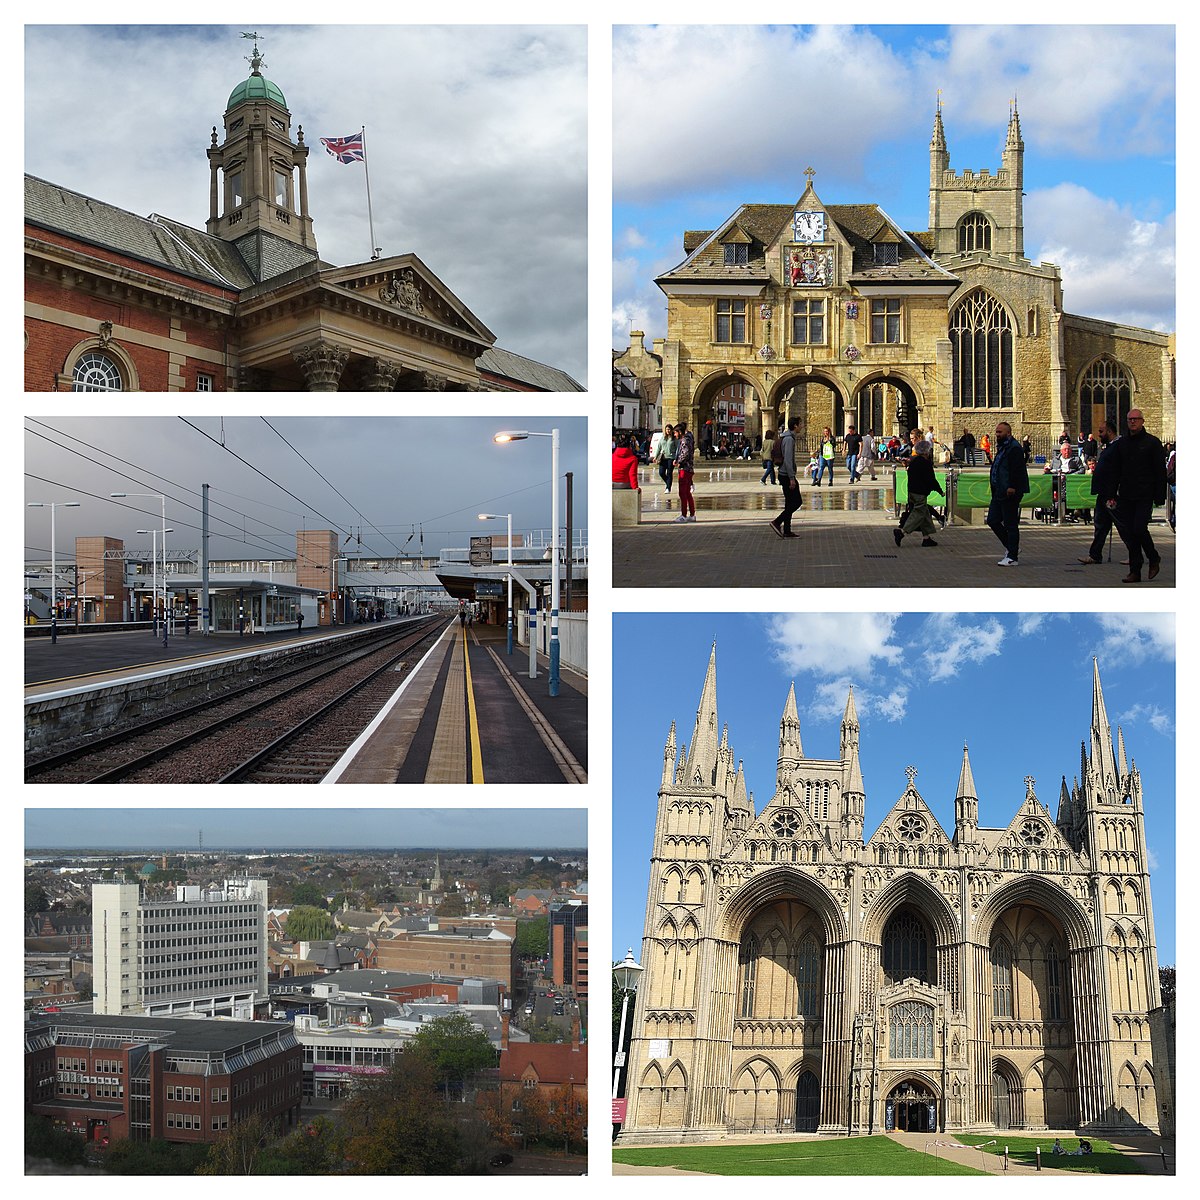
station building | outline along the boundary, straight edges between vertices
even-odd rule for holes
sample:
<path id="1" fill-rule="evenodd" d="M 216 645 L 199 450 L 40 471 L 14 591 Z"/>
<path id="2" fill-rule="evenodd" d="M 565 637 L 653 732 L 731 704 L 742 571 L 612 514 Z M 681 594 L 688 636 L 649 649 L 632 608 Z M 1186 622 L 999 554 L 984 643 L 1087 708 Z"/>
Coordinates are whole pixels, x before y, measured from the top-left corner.
<path id="1" fill-rule="evenodd" d="M 667 297 L 667 336 L 647 354 L 639 336 L 613 365 L 641 379 L 661 357 L 661 418 L 688 420 L 693 431 L 711 423 L 715 434 L 742 432 L 753 438 L 798 416 L 800 442 L 814 445 L 827 425 L 840 437 L 852 425 L 885 436 L 932 429 L 947 446 L 967 428 L 978 438 L 1002 418 L 1041 448 L 1062 432 L 1094 431 L 1105 418 L 1120 424 L 1131 407 L 1142 408 L 1148 427 L 1165 441 L 1175 438 L 1175 336 L 1067 312 L 1060 267 L 1024 256 L 1024 143 L 1014 102 L 999 169 L 953 171 L 939 104 L 929 150 L 929 229 L 906 232 L 876 203 L 826 204 L 809 167 L 804 190 L 795 204 L 745 203 L 713 229 L 684 232 L 684 260 L 655 280 Z"/>
<path id="2" fill-rule="evenodd" d="M 221 136 L 214 125 L 209 148 L 208 218 L 202 230 L 154 213 L 145 218 L 36 176 L 25 178 L 25 391 L 582 391 L 582 386 L 563 371 L 496 346 L 492 331 L 413 252 L 340 267 L 320 259 L 309 203 L 306 142 L 279 87 L 264 76 L 256 48 L 250 76 L 236 85 L 225 104 Z"/>
<path id="3" fill-rule="evenodd" d="M 677 745 L 673 721 L 664 749 L 632 1044 L 624 1141 L 702 1141 L 744 1131 L 848 1133 L 1074 1129 L 1100 1135 L 1157 1131 L 1156 1091 L 1164 1065 L 1153 1057 L 1150 1013 L 1159 1007 L 1160 990 L 1143 806 L 1171 798 L 1146 798 L 1120 729 L 1113 735 L 1096 666 L 1090 727 L 1073 768 L 1067 758 L 1054 815 L 1025 777 L 1026 796 L 1003 826 L 983 826 L 968 751 L 963 748 L 952 832 L 945 832 L 915 785 L 916 769 L 874 833 L 865 837 L 866 793 L 859 761 L 859 724 L 851 690 L 843 715 L 839 756 L 825 760 L 805 756 L 793 686 L 781 717 L 774 796 L 757 813 L 725 728 L 718 732 L 715 645 L 689 745 Z"/>
<path id="4" fill-rule="evenodd" d="M 139 884 L 94 884 L 92 890 L 93 1011 L 98 1014 L 134 1014 L 164 1015 L 195 1013 L 253 1018 L 255 1003 L 267 996 L 266 881 L 259 879 L 226 880 L 222 889 L 209 890 L 189 885 L 178 885 L 174 900 L 144 900 Z"/>
<path id="5" fill-rule="evenodd" d="M 299 1121 L 302 1089 L 302 1050 L 289 1023 L 62 1013 L 31 1015 L 25 1022 L 25 1111 L 50 1118 L 59 1128 L 82 1135 L 89 1141 L 165 1139 L 172 1142 L 209 1143 L 255 1112 L 290 1127 Z"/>

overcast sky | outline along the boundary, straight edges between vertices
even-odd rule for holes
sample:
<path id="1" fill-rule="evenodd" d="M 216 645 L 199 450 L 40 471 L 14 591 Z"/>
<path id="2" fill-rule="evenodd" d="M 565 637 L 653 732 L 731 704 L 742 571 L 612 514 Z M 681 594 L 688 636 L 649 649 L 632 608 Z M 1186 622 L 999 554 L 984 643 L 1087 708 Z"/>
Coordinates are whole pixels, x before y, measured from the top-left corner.
<path id="1" fill-rule="evenodd" d="M 587 182 L 587 46 L 584 26 L 270 26 L 248 21 L 244 26 L 26 26 L 26 172 L 144 216 L 156 213 L 202 229 L 209 214 L 208 148 L 213 124 L 223 139 L 223 111 L 232 89 L 248 75 L 252 44 L 239 31 L 257 29 L 266 64 L 262 74 L 282 89 L 292 115 L 292 136 L 301 125 L 309 147 L 309 201 L 319 253 L 335 266 L 371 258 L 363 165 L 340 165 L 318 142 L 366 129 L 376 243 L 386 256 L 414 252 L 497 336 L 497 345 L 586 378 Z"/>
<path id="2" fill-rule="evenodd" d="M 860 760 L 866 794 L 865 836 L 869 840 L 906 788 L 905 766 L 917 767 L 915 786 L 949 836 L 953 834 L 955 792 L 966 743 L 978 792 L 980 827 L 1006 828 L 1025 798 L 1025 775 L 1034 776 L 1036 795 L 1056 818 L 1062 777 L 1070 787 L 1080 768 L 1080 743 L 1090 737 L 1093 655 L 1097 656 L 1110 725 L 1123 729 L 1128 756 L 1142 774 L 1146 828 L 1160 963 L 1175 962 L 1176 716 L 1175 614 L 839 613 L 794 614 L 694 613 L 671 615 L 672 687 L 647 687 L 643 657 L 617 656 L 612 691 L 623 698 L 614 715 L 614 915 L 614 957 L 631 945 L 639 956 L 663 750 L 672 719 L 680 748 L 690 743 L 710 650 L 716 640 L 718 725 L 726 726 L 735 761 L 744 760 L 747 784 L 760 813 L 774 792 L 780 720 L 791 683 L 795 684 L 804 754 L 817 759 L 836 758 L 848 689 L 852 683 L 860 726 Z M 663 617 L 656 614 L 618 614 L 614 621 L 615 646 L 662 645 Z"/>
<path id="3" fill-rule="evenodd" d="M 812 166 L 816 193 L 826 204 L 877 203 L 906 230 L 928 229 L 929 144 L 939 88 L 951 169 L 999 170 L 1011 98 L 1017 97 L 1025 146 L 1025 253 L 1033 262 L 1052 261 L 1062 268 L 1066 311 L 1162 330 L 1175 329 L 1175 39 L 1173 26 L 620 26 L 614 30 L 613 214 L 613 347 L 625 347 L 631 327 L 656 337 L 665 335 L 666 299 L 652 280 L 683 260 L 683 231 L 716 229 L 743 203 L 793 203 L 805 189 L 804 168 Z"/>
<path id="4" fill-rule="evenodd" d="M 60 557 L 73 557 L 76 535 L 123 538 L 127 549 L 150 549 L 152 539 L 135 531 L 162 527 L 162 503 L 158 497 L 111 499 L 112 492 L 165 494 L 169 550 L 200 548 L 200 485 L 210 483 L 210 558 L 294 559 L 296 530 L 336 528 L 343 541 L 354 530 L 348 553 L 377 556 L 420 552 L 437 555 L 443 547 L 466 547 L 470 536 L 505 534 L 505 521 L 478 521 L 479 512 L 513 514 L 513 535 L 551 528 L 551 438 L 539 437 L 505 445 L 493 444 L 492 435 L 503 430 L 560 431 L 560 476 L 574 472 L 574 529 L 587 529 L 586 418 L 489 415 L 485 417 L 62 417 L 50 415 L 25 418 L 25 503 L 79 501 L 81 507 L 56 509 L 55 539 Z M 50 510 L 25 507 L 25 560 L 49 558 Z M 565 521 L 565 486 L 560 484 L 560 520 Z"/>
<path id="5" fill-rule="evenodd" d="M 229 808 L 209 809 L 26 809 L 25 842 L 27 849 L 69 848 L 130 849 L 197 846 L 202 831 L 204 849 L 242 848 L 271 849 L 350 847 L 386 850 L 394 848 L 516 848 L 537 851 L 587 847 L 587 815 L 585 809 L 465 808 L 419 809 L 319 809 L 290 806 L 286 810 Z"/>

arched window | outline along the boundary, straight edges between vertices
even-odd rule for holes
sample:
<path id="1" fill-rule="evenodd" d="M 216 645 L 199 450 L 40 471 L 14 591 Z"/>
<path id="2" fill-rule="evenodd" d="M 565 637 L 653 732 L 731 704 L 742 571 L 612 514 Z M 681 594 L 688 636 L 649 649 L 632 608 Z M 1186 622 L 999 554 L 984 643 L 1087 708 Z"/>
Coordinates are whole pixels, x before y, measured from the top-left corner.
<path id="1" fill-rule="evenodd" d="M 752 1017 L 754 1010 L 754 995 L 757 964 L 760 952 L 758 940 L 753 932 L 743 938 L 739 951 L 739 964 L 741 972 L 740 1004 L 739 1015 L 743 1017 Z"/>
<path id="2" fill-rule="evenodd" d="M 930 982 L 929 971 L 928 937 L 925 928 L 916 916 L 908 911 L 902 911 L 893 915 L 885 927 L 882 946 L 884 971 L 888 983 L 897 983 L 909 978 L 914 978 L 922 982 Z"/>
<path id="3" fill-rule="evenodd" d="M 892 1006 L 890 1013 L 890 1030 L 889 1055 L 891 1059 L 927 1059 L 933 1057 L 933 1010 L 931 1006 L 914 1001 L 905 1001 Z"/>
<path id="4" fill-rule="evenodd" d="M 953 362 L 953 406 L 961 408 L 1013 408 L 1012 330 L 1007 313 L 995 298 L 984 292 L 974 292 L 953 311 L 950 325 Z"/>
<path id="5" fill-rule="evenodd" d="M 72 376 L 72 391 L 81 392 L 106 392 L 123 390 L 123 381 L 116 362 L 107 355 L 94 351 L 83 354 L 74 365 Z"/>
<path id="6" fill-rule="evenodd" d="M 1112 422 L 1119 432 L 1125 432 L 1125 419 L 1132 405 L 1132 382 L 1128 372 L 1118 361 L 1105 357 L 1094 361 L 1086 372 L 1081 383 L 1080 402 L 1081 423 L 1085 431 L 1092 431 L 1098 426 L 1101 409 L 1105 420 Z"/>
<path id="7" fill-rule="evenodd" d="M 991 250 L 991 221 L 981 212 L 971 212 L 964 217 L 958 226 L 958 252 L 987 251 Z"/>
<path id="8" fill-rule="evenodd" d="M 1013 1014 L 1012 987 L 1012 952 L 1006 941 L 997 941 L 991 948 L 992 982 L 993 992 L 993 1016 L 1011 1018 Z"/>
<path id="9" fill-rule="evenodd" d="M 819 972 L 820 960 L 819 949 L 815 938 L 808 936 L 801 941 L 797 949 L 796 960 L 796 976 L 798 995 L 798 1015 L 816 1017 L 819 1012 Z"/>
<path id="10" fill-rule="evenodd" d="M 1051 942 L 1046 958 L 1047 992 L 1047 1017 L 1051 1020 L 1062 1020 L 1063 1013 L 1062 964 L 1055 944 Z"/>

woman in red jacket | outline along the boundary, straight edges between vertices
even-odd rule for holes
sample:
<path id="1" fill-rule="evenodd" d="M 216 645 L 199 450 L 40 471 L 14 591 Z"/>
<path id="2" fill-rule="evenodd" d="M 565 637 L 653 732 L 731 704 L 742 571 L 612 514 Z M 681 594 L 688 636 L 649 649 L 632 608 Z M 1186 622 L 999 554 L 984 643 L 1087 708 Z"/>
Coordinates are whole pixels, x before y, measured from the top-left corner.
<path id="1" fill-rule="evenodd" d="M 626 489 L 639 490 L 637 475 L 638 457 L 631 447 L 628 434 L 619 436 L 617 445 L 612 454 L 612 480 L 614 489 Z"/>

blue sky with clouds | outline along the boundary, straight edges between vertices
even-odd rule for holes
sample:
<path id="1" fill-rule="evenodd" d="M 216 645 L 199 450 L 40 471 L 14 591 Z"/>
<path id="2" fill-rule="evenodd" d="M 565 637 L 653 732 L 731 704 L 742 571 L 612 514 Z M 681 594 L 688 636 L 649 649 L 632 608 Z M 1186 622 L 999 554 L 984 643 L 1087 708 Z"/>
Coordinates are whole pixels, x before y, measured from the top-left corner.
<path id="1" fill-rule="evenodd" d="M 804 614 L 618 614 L 614 619 L 614 892 L 613 953 L 619 959 L 628 945 L 639 957 L 663 748 L 672 719 L 681 745 L 690 741 L 710 648 L 717 641 L 717 711 L 760 812 L 773 793 L 780 719 L 791 681 L 795 681 L 804 753 L 816 759 L 838 756 L 840 723 L 851 682 L 860 721 L 860 758 L 866 792 L 866 836 L 868 840 L 905 789 L 907 765 L 917 767 L 916 787 L 948 834 L 953 832 L 953 801 L 965 742 L 978 789 L 980 826 L 1005 828 L 1025 797 L 1024 776 L 1033 775 L 1037 797 L 1056 815 L 1062 775 L 1070 785 L 1079 768 L 1080 742 L 1090 735 L 1093 654 L 1098 660 L 1110 724 L 1122 726 L 1128 753 L 1141 772 L 1160 965 L 1175 962 L 1175 620 L 1173 614 L 849 613 Z M 619 652 L 630 645 L 642 648 L 635 656 Z"/>
<path id="2" fill-rule="evenodd" d="M 952 170 L 999 168 L 1011 99 L 1017 99 L 1025 145 L 1025 251 L 1030 260 L 1055 262 L 1062 268 L 1066 311 L 1164 330 L 1175 329 L 1175 35 L 1173 26 L 668 26 L 621 26 L 613 31 L 613 347 L 625 347 L 631 327 L 665 336 L 665 298 L 652 279 L 681 261 L 684 229 L 714 229 L 744 203 L 792 203 L 804 191 L 806 166 L 815 168 L 815 191 L 825 203 L 877 203 L 908 231 L 928 228 L 929 143 L 939 88 Z"/>

